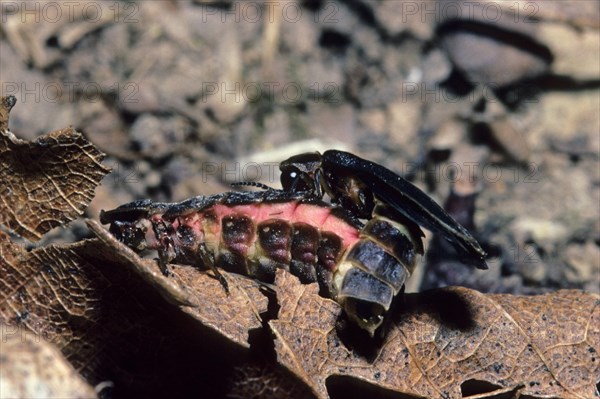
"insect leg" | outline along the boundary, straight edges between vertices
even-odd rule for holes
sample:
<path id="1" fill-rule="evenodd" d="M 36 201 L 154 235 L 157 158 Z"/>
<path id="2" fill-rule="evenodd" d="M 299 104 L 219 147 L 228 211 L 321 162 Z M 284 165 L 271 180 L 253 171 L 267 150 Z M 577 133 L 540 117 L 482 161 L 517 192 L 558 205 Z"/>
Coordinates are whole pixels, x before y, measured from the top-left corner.
<path id="1" fill-rule="evenodd" d="M 329 195 L 333 199 L 335 194 L 333 193 L 331 189 L 327 183 L 327 180 L 323 173 L 322 169 L 317 169 L 314 176 L 315 183 L 314 186 L 315 194 L 317 198 L 322 198 L 325 194 Z"/>
<path id="2" fill-rule="evenodd" d="M 168 277 L 170 274 L 168 267 L 168 265 L 175 257 L 175 253 L 171 245 L 167 243 L 167 248 L 162 248 L 158 250 L 158 264 L 160 269 L 164 276 Z"/>
<path id="3" fill-rule="evenodd" d="M 158 253 L 158 264 L 164 276 L 169 276 L 169 272 L 168 265 L 176 256 L 176 252 L 171 239 L 168 234 L 168 228 L 164 221 L 162 220 L 152 222 L 152 227 L 157 240 L 160 244 L 160 247 L 157 249 Z"/>
<path id="4" fill-rule="evenodd" d="M 198 248 L 198 255 L 204 267 L 207 267 L 212 270 L 215 276 L 222 286 L 228 295 L 230 293 L 227 281 L 223 275 L 219 271 L 215 264 L 214 258 L 211 253 L 208 249 L 205 243 L 201 243 Z"/>

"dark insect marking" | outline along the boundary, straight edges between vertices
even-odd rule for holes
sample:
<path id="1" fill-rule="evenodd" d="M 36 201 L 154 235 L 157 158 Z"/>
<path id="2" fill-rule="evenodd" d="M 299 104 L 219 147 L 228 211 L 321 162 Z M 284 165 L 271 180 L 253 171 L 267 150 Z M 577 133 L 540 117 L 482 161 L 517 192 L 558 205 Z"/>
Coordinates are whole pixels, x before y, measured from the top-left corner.
<path id="1" fill-rule="evenodd" d="M 222 249 L 218 254 L 216 261 L 216 266 L 220 267 L 228 271 L 240 274 L 248 274 L 249 272 L 247 264 L 247 259 L 244 255 L 237 252 L 226 249 Z"/>
<path id="2" fill-rule="evenodd" d="M 204 218 L 208 223 L 212 224 L 216 224 L 218 221 L 218 216 L 216 212 L 214 210 L 210 209 L 202 212 L 202 214 Z"/>
<path id="3" fill-rule="evenodd" d="M 305 223 L 295 223 L 293 226 L 293 233 L 291 249 L 291 255 L 290 272 L 300 278 L 301 282 L 305 283 L 309 283 L 317 281 L 316 267 L 318 259 L 317 253 L 320 237 L 319 231 L 314 227 Z"/>
<path id="4" fill-rule="evenodd" d="M 181 225 L 177 230 L 177 236 L 181 243 L 185 247 L 191 247 L 197 242 L 197 238 L 195 233 L 193 229 L 189 226 L 185 225 Z"/>
<path id="5" fill-rule="evenodd" d="M 222 239 L 227 247 L 234 247 L 238 244 L 244 244 L 246 247 L 254 241 L 255 225 L 252 219 L 244 215 L 229 215 L 222 218 Z"/>
<path id="6" fill-rule="evenodd" d="M 290 263 L 290 252 L 292 237 L 292 227 L 288 222 L 277 219 L 270 219 L 262 222 L 258 225 L 258 240 L 261 247 L 264 251 L 266 256 L 275 262 L 284 263 Z"/>
<path id="7" fill-rule="evenodd" d="M 233 214 L 222 217 L 221 228 L 221 243 L 217 259 L 217 265 L 229 271 L 240 273 L 248 273 L 247 258 L 248 249 L 255 240 L 255 225 L 252 219 L 247 216 Z"/>
<path id="8" fill-rule="evenodd" d="M 321 235 L 321 239 L 319 244 L 319 248 L 317 252 L 318 260 L 318 264 L 328 270 L 332 271 L 336 270 L 338 261 L 342 250 L 342 240 L 335 234 L 331 232 L 323 232 Z"/>
<path id="9" fill-rule="evenodd" d="M 316 264 L 317 260 L 317 253 L 320 236 L 319 231 L 314 227 L 305 223 L 297 223 L 293 225 L 294 231 L 293 237 L 292 239 L 291 254 L 292 259 L 312 264 Z"/>

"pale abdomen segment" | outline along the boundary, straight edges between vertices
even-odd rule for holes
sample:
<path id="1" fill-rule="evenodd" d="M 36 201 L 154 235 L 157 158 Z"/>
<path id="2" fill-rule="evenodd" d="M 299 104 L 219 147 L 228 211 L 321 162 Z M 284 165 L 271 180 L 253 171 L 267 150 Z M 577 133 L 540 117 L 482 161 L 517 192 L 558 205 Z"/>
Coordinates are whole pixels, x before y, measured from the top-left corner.
<path id="1" fill-rule="evenodd" d="M 361 229 L 360 238 L 353 246 L 349 248 L 345 257 L 341 260 L 337 271 L 334 276 L 333 283 L 337 301 L 345 308 L 347 313 L 358 324 L 372 335 L 381 324 L 385 315 L 390 308 L 394 297 L 398 294 L 420 260 L 423 250 L 421 238 L 423 233 L 416 224 L 406 220 L 398 221 L 387 218 L 376 212 L 382 208 L 377 208 L 373 218 Z"/>

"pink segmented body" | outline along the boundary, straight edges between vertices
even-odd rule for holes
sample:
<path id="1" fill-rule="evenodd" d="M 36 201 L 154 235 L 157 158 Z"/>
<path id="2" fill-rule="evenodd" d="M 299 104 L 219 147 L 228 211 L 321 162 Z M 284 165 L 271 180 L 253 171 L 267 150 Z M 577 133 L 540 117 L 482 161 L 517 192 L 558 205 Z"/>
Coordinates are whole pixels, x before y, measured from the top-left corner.
<path id="1" fill-rule="evenodd" d="M 176 204 L 166 204 L 138 201 L 101 214 L 101 222 L 111 224 L 110 230 L 125 244 L 137 250 L 153 249 L 158 251 L 163 270 L 172 262 L 187 264 L 208 268 L 220 268 L 271 282 L 276 270 L 282 268 L 299 277 L 303 283 L 319 282 L 321 293 L 338 301 L 352 319 L 372 334 L 381 323 L 384 316 L 423 252 L 419 232 L 382 215 L 373 218 L 364 225 L 340 208 L 318 201 L 306 201 L 300 194 L 273 190 L 255 193 L 227 193 L 210 197 L 198 197 Z"/>

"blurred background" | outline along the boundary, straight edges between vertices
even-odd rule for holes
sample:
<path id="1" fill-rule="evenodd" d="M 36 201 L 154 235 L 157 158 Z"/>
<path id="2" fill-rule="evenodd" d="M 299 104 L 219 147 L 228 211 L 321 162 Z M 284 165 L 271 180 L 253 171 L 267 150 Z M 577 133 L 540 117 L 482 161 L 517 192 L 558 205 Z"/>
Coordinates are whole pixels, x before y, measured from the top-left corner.
<path id="1" fill-rule="evenodd" d="M 278 163 L 293 154 L 334 148 L 346 150 L 392 169 L 426 191 L 475 234 L 490 255 L 488 271 L 475 271 L 455 259 L 445 243 L 428 236 L 430 251 L 425 265 L 417 270 L 407 287 L 408 292 L 457 284 L 488 292 L 531 294 L 573 287 L 600 293 L 600 4 L 596 1 L 450 1 L 302 0 L 246 1 L 156 0 L 152 1 L 2 1 L 0 32 L 0 94 L 16 96 L 18 101 L 11 113 L 10 128 L 19 138 L 27 140 L 72 125 L 108 155 L 104 163 L 112 168 L 85 216 L 96 219 L 99 212 L 141 197 L 168 202 L 230 190 L 229 183 L 253 180 L 278 188 Z M 41 243 L 72 241 L 90 236 L 82 221 L 48 234 Z M 196 388 L 211 386 L 211 376 Z"/>
<path id="2" fill-rule="evenodd" d="M 167 202 L 228 190 L 231 182 L 256 180 L 278 188 L 278 162 L 296 153 L 334 148 L 347 150 L 392 169 L 424 189 L 478 236 L 491 256 L 491 271 L 479 273 L 445 259 L 443 243 L 408 289 L 413 290 L 453 284 L 467 285 L 489 292 L 531 293 L 567 286 L 599 291 L 600 228 L 599 210 L 600 98 L 600 7 L 598 1 L 504 2 L 325 0 L 219 2 L 174 0 L 143 2 L 107 1 L 48 2 L 2 1 L 0 81 L 3 95 L 15 95 L 19 101 L 11 114 L 11 130 L 26 140 L 71 124 L 108 155 L 105 163 L 113 169 L 100 188 L 86 216 L 97 218 L 98 212 L 141 197 Z M 86 232 L 76 222 L 70 232 L 58 232 L 46 240 L 78 238 Z"/>

